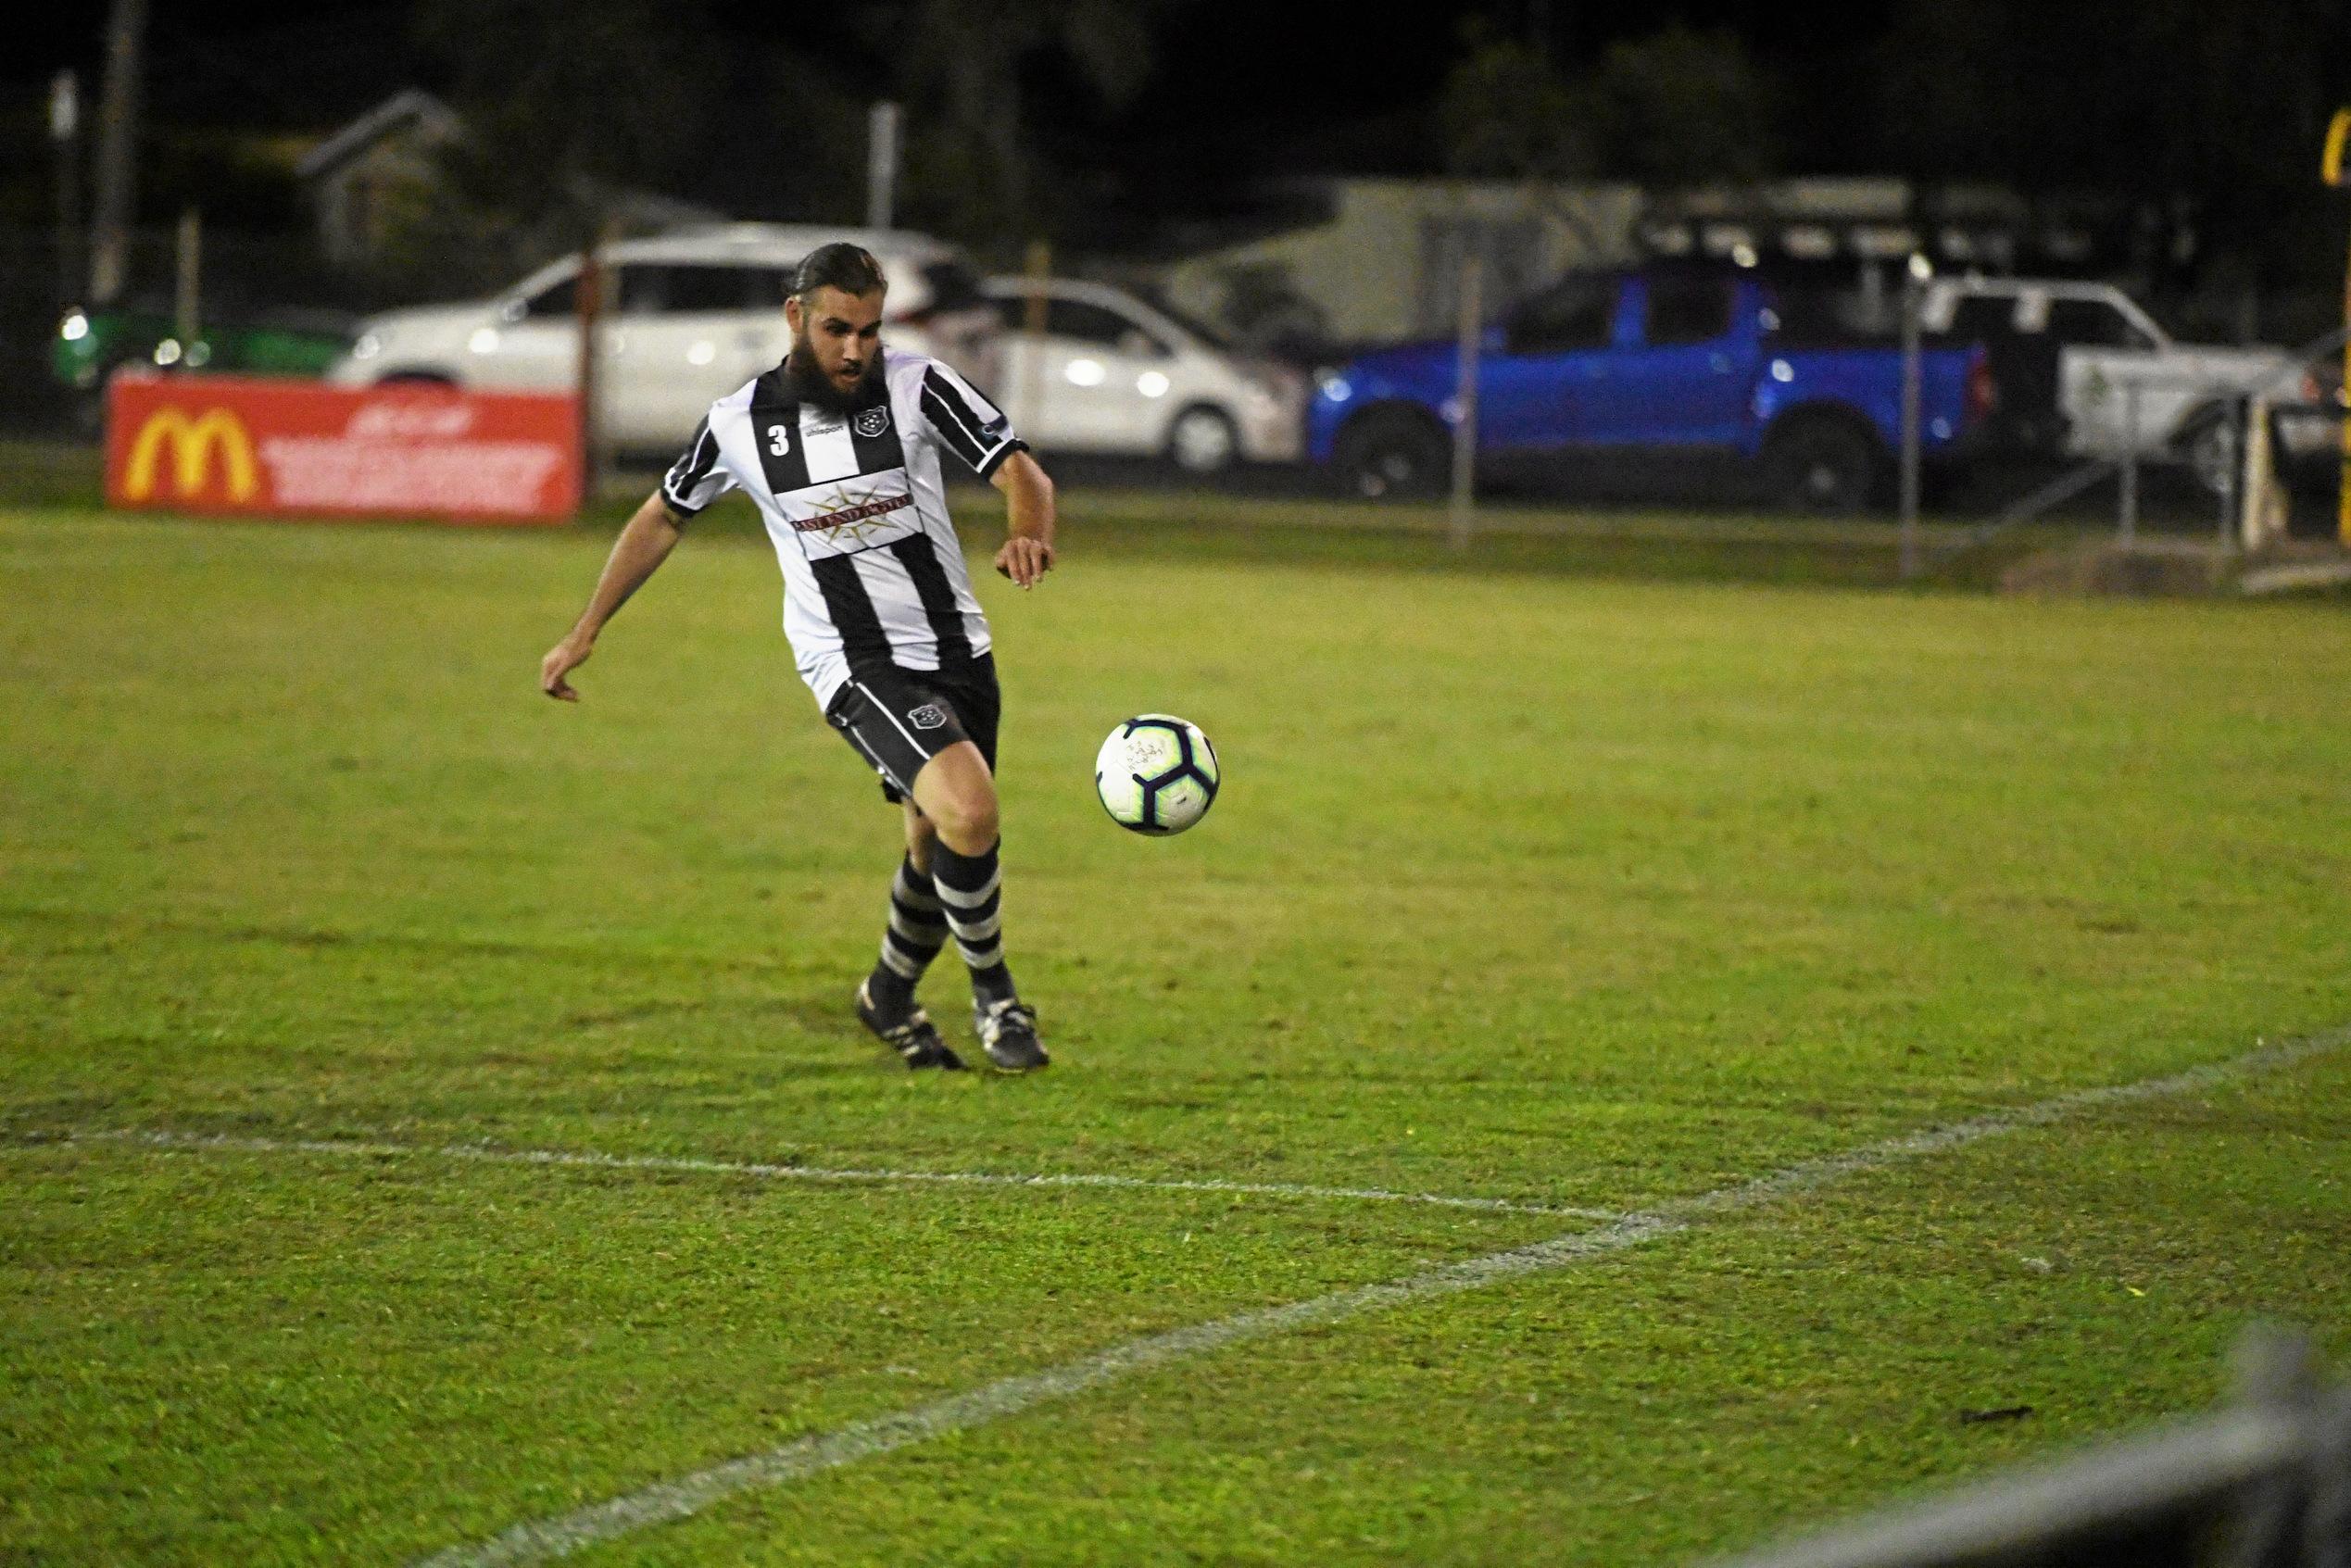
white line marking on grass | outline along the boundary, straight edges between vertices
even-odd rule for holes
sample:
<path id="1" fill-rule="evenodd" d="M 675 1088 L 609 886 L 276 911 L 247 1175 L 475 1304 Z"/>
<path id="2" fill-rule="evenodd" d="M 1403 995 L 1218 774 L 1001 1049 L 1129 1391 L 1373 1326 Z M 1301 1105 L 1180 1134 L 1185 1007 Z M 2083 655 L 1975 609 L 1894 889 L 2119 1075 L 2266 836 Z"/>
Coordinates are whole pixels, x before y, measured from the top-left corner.
<path id="1" fill-rule="evenodd" d="M 485 1541 L 453 1547 L 419 1561 L 415 1568 L 494 1568 L 541 1562 L 653 1524 L 685 1519 L 737 1494 L 777 1486 L 1017 1414 L 1154 1368 L 1247 1341 L 1570 1267 L 1691 1229 L 1711 1218 L 1779 1202 L 1860 1174 L 2000 1135 L 2049 1124 L 2080 1112 L 2163 1098 L 2287 1067 L 2351 1043 L 2350 1028 L 2158 1078 L 2067 1094 L 2030 1106 L 1902 1136 L 1851 1152 L 1802 1162 L 1752 1180 L 1622 1216 L 1603 1228 L 1468 1260 L 1382 1283 L 1137 1338 L 1073 1361 L 736 1460 L 553 1518 L 522 1524 Z"/>
<path id="2" fill-rule="evenodd" d="M 487 1145 L 415 1145 L 367 1140 L 309 1140 L 124 1129 L 76 1132 L 16 1139 L 19 1144 L 72 1142 L 124 1143 L 173 1150 L 369 1157 L 434 1158 L 505 1164 L 736 1176 L 828 1183 L 920 1184 L 1045 1188 L 1112 1188 L 1392 1203 L 1603 1221 L 1618 1219 L 1618 1211 L 1540 1204 L 1498 1198 L 1290 1184 L 1151 1178 L 1100 1173 L 965 1173 L 816 1167 L 676 1157 L 615 1155 L 588 1151 L 505 1148 Z"/>

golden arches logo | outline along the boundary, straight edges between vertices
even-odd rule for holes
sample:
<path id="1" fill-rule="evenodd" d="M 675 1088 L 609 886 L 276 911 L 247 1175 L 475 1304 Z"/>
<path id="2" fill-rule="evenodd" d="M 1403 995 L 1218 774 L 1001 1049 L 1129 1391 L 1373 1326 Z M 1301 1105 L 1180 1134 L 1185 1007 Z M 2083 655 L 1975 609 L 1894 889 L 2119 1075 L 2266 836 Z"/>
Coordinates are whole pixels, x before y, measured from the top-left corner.
<path id="1" fill-rule="evenodd" d="M 253 499 L 259 488 L 251 440 L 244 422 L 230 409 L 215 408 L 192 420 L 179 408 L 166 408 L 150 416 L 134 439 L 125 467 L 122 484 L 126 500 L 148 500 L 156 491 L 157 470 L 166 445 L 171 448 L 175 498 L 192 498 L 203 490 L 210 470 L 212 450 L 218 446 L 224 463 L 228 494 L 233 501 L 242 503 Z"/>

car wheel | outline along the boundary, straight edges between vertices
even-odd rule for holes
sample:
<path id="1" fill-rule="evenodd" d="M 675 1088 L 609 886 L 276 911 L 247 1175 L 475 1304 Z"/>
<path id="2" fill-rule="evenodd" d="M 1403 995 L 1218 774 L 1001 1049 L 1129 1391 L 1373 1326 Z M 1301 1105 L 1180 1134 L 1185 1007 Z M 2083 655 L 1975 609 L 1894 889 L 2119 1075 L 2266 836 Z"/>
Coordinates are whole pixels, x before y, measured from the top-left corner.
<path id="1" fill-rule="evenodd" d="M 1347 493 L 1364 499 L 1424 498 L 1441 494 L 1447 481 L 1450 452 L 1445 433 L 1431 421 L 1413 414 L 1373 414 L 1351 427 L 1341 437 L 1335 467 Z"/>
<path id="2" fill-rule="evenodd" d="M 1186 473 L 1206 476 L 1220 473 L 1233 467 L 1239 456 L 1238 433 L 1231 419 L 1217 408 L 1198 406 L 1182 412 L 1170 427 L 1166 456 Z"/>
<path id="3" fill-rule="evenodd" d="M 1851 515 L 1866 508 L 1875 491 L 1885 462 L 1881 445 L 1867 432 L 1841 419 L 1803 418 L 1775 434 L 1767 449 L 1766 464 L 1771 490 L 1778 501 L 1793 510 L 1828 515 Z"/>

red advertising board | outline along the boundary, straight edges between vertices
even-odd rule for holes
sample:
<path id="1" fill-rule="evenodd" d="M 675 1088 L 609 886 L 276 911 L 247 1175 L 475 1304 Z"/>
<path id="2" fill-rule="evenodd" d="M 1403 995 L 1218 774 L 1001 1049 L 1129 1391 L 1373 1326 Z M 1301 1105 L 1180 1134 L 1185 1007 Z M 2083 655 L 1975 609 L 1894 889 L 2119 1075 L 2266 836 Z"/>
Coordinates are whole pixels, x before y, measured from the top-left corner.
<path id="1" fill-rule="evenodd" d="M 531 524 L 566 521 L 578 508 L 580 466 L 576 403 L 570 395 L 467 393 L 412 383 L 360 390 L 293 380 L 122 374 L 109 385 L 106 494 L 111 505 L 209 514 L 324 516 L 435 516 L 479 522 Z"/>

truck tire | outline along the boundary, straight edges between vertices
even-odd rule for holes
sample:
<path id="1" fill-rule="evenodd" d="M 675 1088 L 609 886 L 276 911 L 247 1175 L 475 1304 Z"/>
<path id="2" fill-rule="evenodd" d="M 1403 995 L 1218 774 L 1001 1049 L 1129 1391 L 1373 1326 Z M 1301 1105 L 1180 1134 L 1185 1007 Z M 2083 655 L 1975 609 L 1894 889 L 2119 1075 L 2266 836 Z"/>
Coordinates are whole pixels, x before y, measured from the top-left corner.
<path id="1" fill-rule="evenodd" d="M 1789 417 L 1769 437 L 1764 453 L 1766 480 L 1772 495 L 1789 509 L 1822 515 L 1850 516 L 1864 509 L 1877 492 L 1888 458 L 1877 436 L 1854 421 L 1827 414 L 1799 414 Z"/>
<path id="2" fill-rule="evenodd" d="M 1368 413 L 1349 425 L 1339 435 L 1333 465 L 1342 486 L 1348 495 L 1365 499 L 1427 498 L 1441 494 L 1448 477 L 1450 451 L 1446 433 L 1427 416 L 1400 408 Z"/>

